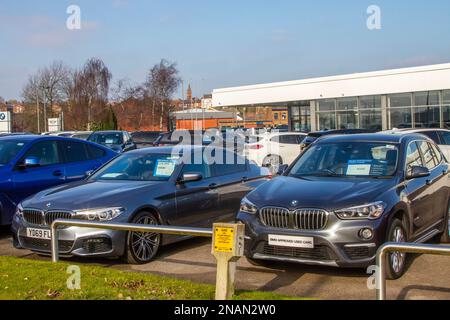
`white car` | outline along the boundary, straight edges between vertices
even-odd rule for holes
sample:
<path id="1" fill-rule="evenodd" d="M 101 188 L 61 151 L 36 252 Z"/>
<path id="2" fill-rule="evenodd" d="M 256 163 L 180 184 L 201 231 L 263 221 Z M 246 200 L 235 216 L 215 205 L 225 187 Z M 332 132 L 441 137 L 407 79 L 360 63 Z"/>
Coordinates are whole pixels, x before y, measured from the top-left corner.
<path id="1" fill-rule="evenodd" d="M 418 128 L 414 129 L 394 129 L 387 132 L 394 133 L 399 133 L 403 134 L 414 133 L 419 133 L 425 135 L 434 141 L 439 147 L 446 157 L 447 161 L 450 161 L 450 130 L 435 128 L 426 129 L 422 128 Z"/>
<path id="2" fill-rule="evenodd" d="M 301 151 L 300 146 L 306 135 L 305 133 L 287 132 L 271 132 L 273 133 L 268 133 L 258 136 L 251 137 L 247 144 L 245 146 L 245 154 L 248 159 L 263 167 L 268 167 L 273 173 L 277 172 L 280 165 L 285 164 L 289 165 L 299 156 Z"/>

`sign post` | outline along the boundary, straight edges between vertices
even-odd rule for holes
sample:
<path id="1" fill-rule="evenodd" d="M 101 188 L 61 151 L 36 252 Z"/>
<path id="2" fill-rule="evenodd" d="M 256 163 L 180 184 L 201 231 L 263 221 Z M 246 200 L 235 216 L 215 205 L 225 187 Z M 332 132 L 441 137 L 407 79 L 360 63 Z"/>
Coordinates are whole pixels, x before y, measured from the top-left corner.
<path id="1" fill-rule="evenodd" d="M 213 225 L 213 230 L 212 253 L 215 257 L 217 261 L 216 291 L 215 298 L 217 300 L 229 300 L 233 298 L 235 287 L 234 289 L 236 267 L 236 263 L 244 253 L 244 240 L 245 228 L 243 224 L 233 224 L 217 223 Z"/>
<path id="2" fill-rule="evenodd" d="M 12 131 L 12 129 L 11 112 L 9 111 L 5 112 L 0 112 L 0 133 L 11 133 Z"/>

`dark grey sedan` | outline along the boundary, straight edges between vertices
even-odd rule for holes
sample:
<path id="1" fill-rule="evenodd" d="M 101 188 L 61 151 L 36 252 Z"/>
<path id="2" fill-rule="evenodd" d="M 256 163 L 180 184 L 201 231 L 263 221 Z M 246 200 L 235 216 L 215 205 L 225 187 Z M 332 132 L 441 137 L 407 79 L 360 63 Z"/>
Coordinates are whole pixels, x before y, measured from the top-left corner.
<path id="1" fill-rule="evenodd" d="M 142 149 L 123 154 L 103 167 L 84 181 L 46 190 L 24 201 L 19 205 L 13 221 L 14 240 L 16 247 L 29 249 L 41 253 L 50 253 L 50 225 L 57 218 L 79 219 L 95 221 L 107 221 L 201 227 L 209 227 L 215 222 L 233 221 L 243 196 L 267 180 L 267 171 L 229 151 L 217 149 L 216 153 L 228 161 L 216 161 L 204 160 L 205 147 L 184 146 L 147 149 Z M 60 231 L 59 248 L 64 256 L 80 256 L 125 257 L 129 263 L 146 263 L 153 259 L 161 245 L 183 240 L 183 238 L 172 236 L 69 227 Z"/>

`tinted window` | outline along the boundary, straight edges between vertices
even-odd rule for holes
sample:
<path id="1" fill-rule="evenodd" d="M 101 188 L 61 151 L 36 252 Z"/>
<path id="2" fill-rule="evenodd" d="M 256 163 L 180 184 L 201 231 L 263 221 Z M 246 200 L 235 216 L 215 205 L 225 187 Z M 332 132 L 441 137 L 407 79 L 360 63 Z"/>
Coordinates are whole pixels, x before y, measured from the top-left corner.
<path id="1" fill-rule="evenodd" d="M 431 147 L 433 152 L 434 152 L 435 157 L 438 165 L 439 164 L 440 164 L 443 159 L 442 158 L 442 153 L 441 153 L 439 148 L 435 145 L 434 144 L 430 144 Z"/>
<path id="2" fill-rule="evenodd" d="M 120 145 L 124 143 L 123 140 L 123 135 L 120 131 L 116 133 L 95 133 L 90 136 L 88 140 L 92 142 L 93 142 L 104 145 Z"/>
<path id="3" fill-rule="evenodd" d="M 417 144 L 414 142 L 408 146 L 407 152 L 406 165 L 407 174 L 411 174 L 412 172 L 412 167 L 417 166 L 421 166 L 422 168 L 423 164 L 422 160 Z"/>
<path id="4" fill-rule="evenodd" d="M 73 162 L 80 162 L 89 160 L 89 155 L 87 150 L 84 144 L 83 143 L 71 142 L 63 142 L 62 144 L 65 154 L 66 158 L 66 162 L 72 163 Z"/>
<path id="5" fill-rule="evenodd" d="M 239 173 L 247 171 L 247 163 L 245 159 L 234 153 L 230 152 L 223 152 L 223 159 L 217 160 L 218 163 L 214 163 L 214 174 L 217 176 L 221 176 Z"/>
<path id="6" fill-rule="evenodd" d="M 440 131 L 439 134 L 441 138 L 441 142 L 440 144 L 446 145 L 450 145 L 450 132 L 442 131 Z"/>
<path id="7" fill-rule="evenodd" d="M 434 153 L 427 142 L 423 141 L 419 141 L 421 142 L 418 142 L 418 145 L 423 157 L 424 165 L 426 167 L 430 170 L 434 169 L 438 164 L 437 160 Z"/>
<path id="8" fill-rule="evenodd" d="M 138 143 L 152 143 L 158 138 L 160 134 L 157 132 L 136 132 L 131 135 L 131 136 L 133 140 L 134 141 Z"/>
<path id="9" fill-rule="evenodd" d="M 440 144 L 440 140 L 437 132 L 435 131 L 426 131 L 422 132 L 419 132 L 422 134 L 428 137 L 433 140 L 436 144 Z"/>
<path id="10" fill-rule="evenodd" d="M 93 159 L 98 159 L 104 157 L 106 154 L 107 153 L 103 150 L 99 148 L 94 146 L 88 145 L 88 149 L 90 153 L 90 158 Z"/>
<path id="11" fill-rule="evenodd" d="M 0 144 L 0 163 L 1 165 L 8 164 L 23 148 L 25 144 L 25 142 L 19 141 L 1 141 Z"/>
<path id="12" fill-rule="evenodd" d="M 39 164 L 42 166 L 50 165 L 60 163 L 60 155 L 59 157 L 57 142 L 55 141 L 46 141 L 40 142 L 32 146 L 30 150 L 26 153 L 25 157 L 35 157 L 39 159 Z"/>

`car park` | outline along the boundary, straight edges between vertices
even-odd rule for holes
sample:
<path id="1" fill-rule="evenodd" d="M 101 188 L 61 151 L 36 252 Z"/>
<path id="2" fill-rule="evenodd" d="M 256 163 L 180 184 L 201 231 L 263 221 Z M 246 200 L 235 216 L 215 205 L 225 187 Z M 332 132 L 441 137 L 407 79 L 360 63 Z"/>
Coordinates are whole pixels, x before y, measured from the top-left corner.
<path id="1" fill-rule="evenodd" d="M 286 132 L 272 132 L 259 136 L 255 136 L 249 140 L 245 147 L 245 154 L 248 159 L 255 162 L 260 166 L 268 167 L 273 173 L 277 172 L 280 165 L 287 164 L 291 164 L 300 154 L 300 148 L 302 141 L 306 138 L 306 133 Z"/>
<path id="2" fill-rule="evenodd" d="M 10 225 L 17 204 L 24 199 L 40 191 L 53 186 L 83 179 L 88 171 L 96 169 L 117 155 L 113 152 L 101 146 L 73 139 L 47 136 L 13 136 L 0 138 L 0 225 Z"/>
<path id="3" fill-rule="evenodd" d="M 398 135 L 386 134 L 362 134 L 360 135 L 332 136 L 323 138 L 313 144 L 287 169 L 282 175 L 259 187 L 244 198 L 237 219 L 245 224 L 248 239 L 245 245 L 246 256 L 252 263 L 263 264 L 269 261 L 283 261 L 340 267 L 365 267 L 374 264 L 377 249 L 385 242 L 404 242 L 423 243 L 438 235 L 444 243 L 449 241 L 448 221 L 449 217 L 449 166 L 439 148 L 431 139 L 419 134 Z M 387 274 L 392 280 L 401 277 L 406 270 L 406 257 L 404 253 L 393 252 L 388 255 Z"/>
<path id="4" fill-rule="evenodd" d="M 450 130 L 445 129 L 433 128 L 418 128 L 414 129 L 409 128 L 405 129 L 395 129 L 387 132 L 387 133 L 398 134 L 411 134 L 409 133 L 423 134 L 431 139 L 437 144 L 444 154 L 447 160 L 450 160 Z"/>
<path id="5" fill-rule="evenodd" d="M 228 150 L 216 149 L 215 154 L 223 154 L 222 159 L 234 159 L 234 163 L 219 161 L 212 163 L 202 160 L 205 147 L 186 146 L 138 149 L 121 155 L 83 181 L 46 190 L 22 202 L 19 206 L 12 225 L 15 247 L 30 249 L 42 253 L 50 253 L 50 225 L 54 220 L 59 218 L 144 224 L 156 224 L 199 227 L 211 227 L 213 222 L 233 221 L 241 200 L 250 191 L 267 181 L 267 176 L 254 164 Z M 152 233 L 125 232 L 71 227 L 59 231 L 60 250 L 63 255 L 70 256 L 125 257 L 129 263 L 146 263 L 154 258 L 160 246 L 184 239 L 183 237 L 163 236 Z"/>
<path id="6" fill-rule="evenodd" d="M 156 131 L 137 131 L 130 134 L 133 140 L 137 146 L 137 148 L 153 147 L 155 142 L 159 137 L 160 136 L 160 132 Z"/>
<path id="7" fill-rule="evenodd" d="M 128 132 L 124 131 L 95 131 L 88 137 L 87 141 L 93 142 L 104 146 L 118 153 L 126 152 L 137 149 L 136 145 Z"/>

